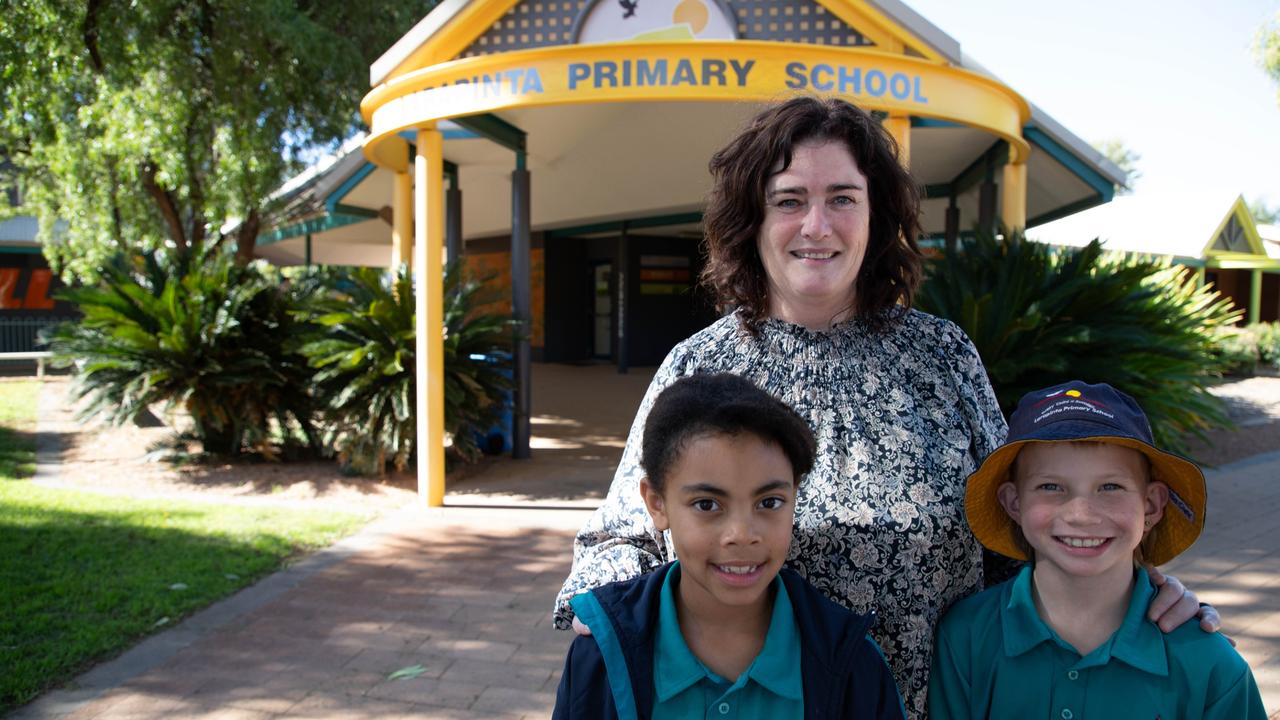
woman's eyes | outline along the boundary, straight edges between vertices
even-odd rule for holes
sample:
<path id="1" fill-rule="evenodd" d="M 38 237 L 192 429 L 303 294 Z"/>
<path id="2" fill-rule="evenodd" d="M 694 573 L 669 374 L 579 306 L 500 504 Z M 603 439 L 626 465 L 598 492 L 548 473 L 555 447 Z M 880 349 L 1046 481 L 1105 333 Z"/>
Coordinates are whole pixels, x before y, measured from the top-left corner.
<path id="1" fill-rule="evenodd" d="M 774 202 L 774 206 L 781 209 L 793 210 L 798 209 L 804 206 L 805 202 L 798 198 L 784 198 Z M 846 195 L 840 195 L 829 199 L 827 202 L 832 205 L 842 207 L 849 207 L 857 204 L 857 199 Z"/>
<path id="2" fill-rule="evenodd" d="M 718 504 L 716 501 L 709 499 L 700 499 L 693 501 L 692 506 L 695 510 L 702 512 L 712 512 L 718 508 Z"/>

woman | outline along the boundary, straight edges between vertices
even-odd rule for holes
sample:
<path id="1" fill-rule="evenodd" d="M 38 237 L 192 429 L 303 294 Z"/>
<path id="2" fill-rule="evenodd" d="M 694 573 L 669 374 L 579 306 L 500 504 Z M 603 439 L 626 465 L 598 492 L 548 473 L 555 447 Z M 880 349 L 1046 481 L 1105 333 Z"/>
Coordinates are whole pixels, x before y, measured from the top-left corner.
<path id="1" fill-rule="evenodd" d="M 917 246 L 919 199 L 915 184 L 899 163 L 894 142 L 870 115 L 841 100 L 800 97 L 764 110 L 709 163 L 714 183 L 703 222 L 709 256 L 702 280 L 731 313 L 675 347 L 658 370 L 641 405 L 607 499 L 576 538 L 573 569 L 557 599 L 556 625 L 565 629 L 571 622 L 567 599 L 591 587 L 644 573 L 672 559 L 668 543 L 652 528 L 639 496 L 641 430 L 654 397 L 677 378 L 699 372 L 731 372 L 742 375 L 792 406 L 812 425 L 818 440 L 818 460 L 799 491 L 789 563 L 832 598 L 858 612 L 878 612 L 875 637 L 889 661 L 912 717 L 923 717 L 934 629 L 943 609 L 981 587 L 982 551 L 965 523 L 963 501 L 966 476 L 1003 440 L 1007 428 L 976 350 L 963 332 L 950 322 L 908 308 L 921 275 L 921 255 Z M 1181 586 L 1171 582 L 1161 603 L 1169 605 L 1184 595 Z M 1194 597 L 1177 605 L 1182 621 L 1194 615 Z"/>

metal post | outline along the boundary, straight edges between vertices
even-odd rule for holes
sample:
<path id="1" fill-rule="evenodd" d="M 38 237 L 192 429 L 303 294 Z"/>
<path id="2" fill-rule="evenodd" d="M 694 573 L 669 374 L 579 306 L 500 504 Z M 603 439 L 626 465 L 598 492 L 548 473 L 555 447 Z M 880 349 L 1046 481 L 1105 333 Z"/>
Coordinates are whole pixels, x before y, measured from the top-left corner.
<path id="1" fill-rule="evenodd" d="M 532 326 L 530 276 L 531 234 L 530 175 L 525 165 L 526 157 L 522 150 L 516 153 L 516 168 L 512 174 L 512 211 L 511 278 L 513 314 L 517 320 L 513 348 L 514 401 L 512 436 L 512 457 L 519 459 L 530 458 L 531 366 L 530 335 Z"/>
<path id="2" fill-rule="evenodd" d="M 452 265 L 460 261 L 462 257 L 463 248 L 462 231 L 462 193 L 458 185 L 457 175 L 450 177 L 450 186 L 445 193 L 446 215 L 446 252 L 448 264 Z"/>
<path id="3" fill-rule="evenodd" d="M 986 161 L 986 172 L 984 182 L 980 185 L 979 198 L 979 232 L 988 233 L 994 237 L 996 230 L 995 224 L 996 220 L 996 186 L 994 182 L 994 169 L 989 152 Z"/>
<path id="4" fill-rule="evenodd" d="M 628 227 L 625 221 L 622 225 L 617 245 L 617 270 L 615 287 L 616 295 L 617 322 L 616 326 L 617 346 L 617 369 L 619 374 L 627 374 L 629 369 L 629 333 L 627 327 L 628 321 L 627 292 L 630 262 Z"/>
<path id="5" fill-rule="evenodd" d="M 956 203 L 956 196 L 953 192 L 949 197 L 949 204 L 946 210 L 945 219 L 945 239 L 946 253 L 948 258 L 953 257 L 957 249 L 960 224 L 960 211 Z"/>
<path id="6" fill-rule="evenodd" d="M 308 232 L 305 236 L 305 264 L 306 268 L 310 269 L 312 265 L 312 235 Z"/>

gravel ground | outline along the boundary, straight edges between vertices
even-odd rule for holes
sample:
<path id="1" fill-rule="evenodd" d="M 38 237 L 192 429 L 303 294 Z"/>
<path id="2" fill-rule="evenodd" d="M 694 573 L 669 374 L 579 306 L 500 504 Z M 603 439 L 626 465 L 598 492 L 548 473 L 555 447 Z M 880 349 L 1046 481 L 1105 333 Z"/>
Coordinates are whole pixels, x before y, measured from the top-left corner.
<path id="1" fill-rule="evenodd" d="M 1192 458 L 1210 467 L 1215 467 L 1258 454 L 1280 449 L 1280 377 L 1259 377 L 1223 382 L 1210 391 L 1226 401 L 1229 416 L 1237 427 L 1210 431 L 1204 440 L 1193 438 L 1189 441 L 1189 453 Z"/>

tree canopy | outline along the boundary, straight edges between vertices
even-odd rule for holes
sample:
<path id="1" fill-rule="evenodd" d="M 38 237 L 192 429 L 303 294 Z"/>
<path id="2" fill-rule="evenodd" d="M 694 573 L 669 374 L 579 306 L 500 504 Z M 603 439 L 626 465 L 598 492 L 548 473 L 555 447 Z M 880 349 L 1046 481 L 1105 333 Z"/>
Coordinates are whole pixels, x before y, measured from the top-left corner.
<path id="1" fill-rule="evenodd" d="M 1255 57 L 1260 67 L 1278 83 L 1280 83 L 1280 12 L 1275 17 L 1260 28 L 1255 38 L 1254 47 Z M 1280 92 L 1277 99 L 1280 100 Z"/>
<path id="2" fill-rule="evenodd" d="M 1276 224 L 1280 223 L 1280 203 L 1273 205 L 1267 203 L 1266 199 L 1262 197 L 1256 197 L 1250 201 L 1245 202 L 1255 222 L 1259 224 Z"/>
<path id="3" fill-rule="evenodd" d="M 25 212 L 38 214 L 47 256 L 64 275 L 91 276 L 104 259 L 121 249 L 181 251 L 232 240 L 243 257 L 249 255 L 270 208 L 269 197 L 285 177 L 356 130 L 358 101 L 368 89 L 367 66 L 433 6 L 433 1 L 348 3 L 335 0 L 27 0 L 8 6 L 0 30 L 0 155 L 13 163 L 0 182 L 21 186 Z"/>
<path id="4" fill-rule="evenodd" d="M 1117 189 L 1118 194 L 1130 194 L 1137 180 L 1142 177 L 1142 173 L 1138 168 L 1138 163 L 1141 159 L 1141 155 L 1127 146 L 1123 141 L 1117 138 L 1110 138 L 1093 143 L 1094 148 L 1100 152 L 1109 160 L 1124 172 L 1126 177 L 1125 184 Z"/>

